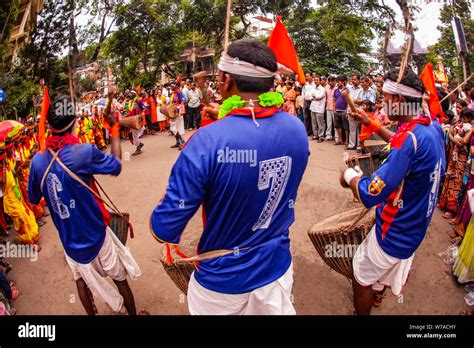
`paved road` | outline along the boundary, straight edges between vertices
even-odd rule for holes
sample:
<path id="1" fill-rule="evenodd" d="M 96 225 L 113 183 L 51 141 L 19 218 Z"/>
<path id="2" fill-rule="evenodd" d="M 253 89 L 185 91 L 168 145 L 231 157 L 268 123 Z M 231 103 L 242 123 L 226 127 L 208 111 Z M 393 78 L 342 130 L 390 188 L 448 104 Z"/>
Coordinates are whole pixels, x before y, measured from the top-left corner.
<path id="1" fill-rule="evenodd" d="M 160 262 L 161 247 L 149 233 L 148 224 L 150 214 L 164 193 L 172 166 L 179 154 L 178 150 L 170 149 L 174 139 L 166 134 L 144 137 L 143 154 L 134 158 L 129 156 L 134 150 L 128 141 L 121 142 L 125 156 L 122 173 L 118 178 L 100 176 L 99 180 L 119 208 L 131 214 L 136 237 L 127 243 L 142 268 L 143 274 L 139 280 L 131 283 L 138 309 L 144 308 L 153 314 L 187 314 L 186 296 L 180 293 L 165 273 Z M 338 185 L 338 170 L 343 167 L 343 147 L 326 143 L 318 144 L 311 142 L 311 157 L 301 186 L 296 204 L 296 221 L 291 229 L 292 247 L 295 274 L 294 295 L 295 306 L 298 314 L 352 314 L 352 293 L 349 281 L 328 267 L 317 254 L 307 235 L 309 227 L 322 219 L 355 206 L 351 194 Z M 412 272 L 402 298 L 397 298 L 390 294 L 381 308 L 373 310 L 373 314 L 457 314 L 465 307 L 463 299 L 464 293 L 462 289 L 447 272 L 442 260 L 437 255 L 450 245 L 447 233 L 449 226 L 437 211 L 427 236 L 415 258 Z M 14 269 L 9 275 L 17 284 L 22 295 L 15 303 L 19 314 L 84 314 L 83 310 L 77 295 L 71 272 L 67 266 L 59 239 L 53 224 L 50 220 L 41 230 L 41 244 L 43 248 L 36 263 L 26 259 L 13 259 Z M 187 230 L 201 226 L 200 210 L 188 224 Z M 111 310 L 104 304 L 98 303 L 99 313 L 110 314 Z"/>

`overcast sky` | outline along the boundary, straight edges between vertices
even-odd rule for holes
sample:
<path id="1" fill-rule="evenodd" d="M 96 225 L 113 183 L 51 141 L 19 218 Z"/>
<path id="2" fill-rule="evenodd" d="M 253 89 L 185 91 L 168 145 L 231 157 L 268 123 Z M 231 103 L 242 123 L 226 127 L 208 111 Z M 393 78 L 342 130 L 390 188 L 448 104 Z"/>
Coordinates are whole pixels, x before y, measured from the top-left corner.
<path id="1" fill-rule="evenodd" d="M 428 4 L 419 5 L 420 11 L 415 18 L 415 24 L 418 29 L 415 35 L 416 38 L 424 48 L 437 42 L 439 38 L 440 34 L 436 27 L 440 24 L 439 17 L 442 3 L 433 2 Z M 385 0 L 385 3 L 393 8 L 397 15 L 397 18 L 401 23 L 403 20 L 402 14 L 395 0 Z M 404 41 L 403 33 L 399 32 L 393 38 L 394 46 L 401 46 Z M 85 14 L 78 17 L 78 25 L 84 25 L 87 23 L 88 15 Z M 471 15 L 474 19 L 474 1 L 471 1 Z M 376 39 L 372 44 L 375 51 L 378 47 L 378 43 Z M 314 6 L 316 6 L 316 0 L 311 0 Z"/>

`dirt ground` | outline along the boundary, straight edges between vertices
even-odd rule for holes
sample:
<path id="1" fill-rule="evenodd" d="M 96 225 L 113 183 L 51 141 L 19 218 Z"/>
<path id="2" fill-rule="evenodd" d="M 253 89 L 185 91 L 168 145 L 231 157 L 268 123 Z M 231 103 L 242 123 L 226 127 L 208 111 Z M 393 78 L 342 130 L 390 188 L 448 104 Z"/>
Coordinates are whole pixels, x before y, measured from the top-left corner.
<path id="1" fill-rule="evenodd" d="M 119 177 L 98 177 L 100 182 L 120 209 L 130 213 L 135 231 L 135 238 L 126 242 L 144 272 L 138 280 L 131 282 L 138 310 L 144 308 L 152 314 L 188 314 L 186 298 L 176 287 L 165 273 L 160 262 L 161 246 L 149 233 L 148 222 L 152 211 L 164 193 L 172 166 L 179 154 L 178 150 L 170 149 L 174 139 L 166 134 L 143 137 L 143 154 L 136 157 L 129 156 L 133 149 L 128 141 L 121 142 L 124 153 L 123 170 Z M 329 142 L 320 144 L 311 141 L 311 158 L 300 188 L 296 205 L 296 220 L 291 229 L 292 251 L 294 258 L 294 302 L 297 313 L 304 315 L 353 314 L 351 282 L 327 266 L 319 256 L 308 238 L 307 231 L 315 222 L 355 206 L 350 192 L 341 188 L 338 182 L 338 170 L 344 167 L 343 158 L 344 149 Z M 451 245 L 447 233 L 449 226 L 437 210 L 427 235 L 415 257 L 411 274 L 402 298 L 397 298 L 391 294 L 384 300 L 382 307 L 373 310 L 373 314 L 428 314 L 455 315 L 465 308 L 463 288 L 447 273 L 447 268 L 438 254 Z M 78 297 L 72 274 L 65 261 L 63 249 L 54 226 L 48 216 L 48 223 L 40 229 L 42 250 L 36 262 L 25 259 L 8 259 L 15 266 L 9 276 L 15 282 L 21 294 L 15 303 L 19 314 L 85 314 Z M 188 224 L 187 229 L 199 227 L 201 223 L 200 212 Z M 103 303 L 96 301 L 100 314 L 112 314 L 111 310 Z"/>

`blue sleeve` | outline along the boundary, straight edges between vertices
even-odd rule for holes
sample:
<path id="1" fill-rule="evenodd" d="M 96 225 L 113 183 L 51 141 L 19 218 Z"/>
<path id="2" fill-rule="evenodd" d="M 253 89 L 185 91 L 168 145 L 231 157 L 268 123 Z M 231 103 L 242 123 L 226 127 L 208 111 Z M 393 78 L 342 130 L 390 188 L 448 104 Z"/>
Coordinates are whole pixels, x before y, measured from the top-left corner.
<path id="1" fill-rule="evenodd" d="M 3 272 L 0 272 L 0 286 L 4 293 L 6 298 L 9 300 L 13 299 L 12 298 L 12 293 L 11 288 L 9 284 L 8 280 Z"/>
<path id="2" fill-rule="evenodd" d="M 98 174 L 107 174 L 117 176 L 121 173 L 121 163 L 114 155 L 105 153 L 101 151 L 97 148 L 91 144 L 91 160 L 90 164 L 85 170 L 86 173 L 91 175 Z"/>
<path id="3" fill-rule="evenodd" d="M 30 169 L 30 173 L 28 183 L 28 197 L 30 202 L 35 205 L 39 204 L 40 201 L 42 197 L 42 194 L 40 186 L 41 182 L 39 181 L 43 178 L 39 179 L 37 177 L 37 171 L 36 169 L 37 165 L 34 157 Z"/>
<path id="4" fill-rule="evenodd" d="M 151 231 L 154 237 L 161 242 L 166 242 L 178 244 L 181 236 L 188 222 L 194 215 L 203 201 L 205 196 L 207 184 L 210 177 L 210 155 L 211 151 L 205 146 L 201 132 L 200 130 L 188 142 L 179 157 L 172 170 L 165 196 L 160 203 L 154 210 L 151 217 L 150 225 Z"/>
<path id="5" fill-rule="evenodd" d="M 414 161 L 415 157 L 415 152 L 414 143 L 412 137 L 407 133 L 403 143 L 398 146 L 392 148 L 388 157 L 384 164 L 370 177 L 362 177 L 358 184 L 358 194 L 363 205 L 368 208 L 383 202 L 394 192 L 409 172 Z"/>

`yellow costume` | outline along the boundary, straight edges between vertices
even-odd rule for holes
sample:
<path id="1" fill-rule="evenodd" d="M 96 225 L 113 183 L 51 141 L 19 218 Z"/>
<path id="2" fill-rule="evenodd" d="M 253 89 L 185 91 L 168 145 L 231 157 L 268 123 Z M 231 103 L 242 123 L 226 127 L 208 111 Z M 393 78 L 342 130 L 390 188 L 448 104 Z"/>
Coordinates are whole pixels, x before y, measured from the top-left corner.
<path id="1" fill-rule="evenodd" d="M 474 281 L 474 220 L 471 216 L 471 219 L 469 223 L 461 245 L 458 252 L 454 266 L 454 275 L 458 277 L 458 281 L 461 283 L 466 283 Z"/>
<path id="2" fill-rule="evenodd" d="M 15 158 L 6 158 L 6 180 L 3 191 L 4 197 L 4 207 L 5 213 L 9 215 L 12 219 L 14 224 L 14 228 L 18 231 L 18 241 L 22 244 L 36 244 L 39 240 L 39 232 L 35 217 L 30 209 L 26 205 L 23 199 L 17 178 L 13 174 L 16 164 Z"/>

